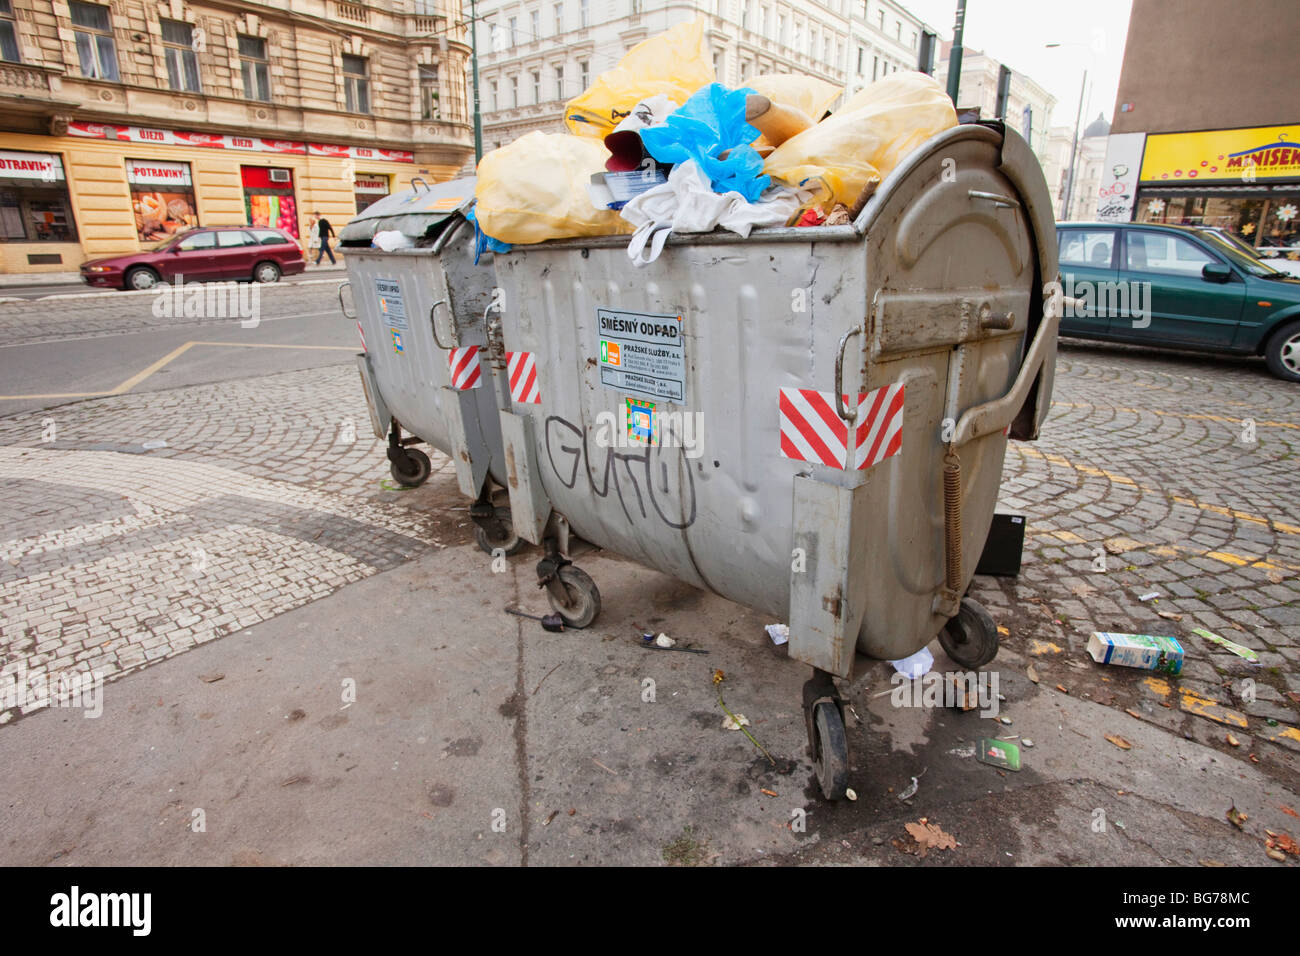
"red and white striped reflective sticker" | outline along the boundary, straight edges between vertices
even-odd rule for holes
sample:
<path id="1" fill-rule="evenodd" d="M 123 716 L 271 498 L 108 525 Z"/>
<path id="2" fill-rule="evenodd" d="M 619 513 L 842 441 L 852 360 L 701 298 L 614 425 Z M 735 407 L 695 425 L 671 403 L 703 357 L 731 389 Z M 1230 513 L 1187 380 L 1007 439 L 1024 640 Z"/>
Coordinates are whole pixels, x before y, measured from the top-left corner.
<path id="1" fill-rule="evenodd" d="M 783 457 L 842 469 L 844 466 L 848 427 L 835 411 L 833 393 L 808 389 L 780 388 L 780 449 Z"/>
<path id="2" fill-rule="evenodd" d="M 860 398 L 856 431 L 854 468 L 858 470 L 867 469 L 901 451 L 904 402 L 904 383 L 896 382 L 890 385 L 879 388 Z"/>
<path id="3" fill-rule="evenodd" d="M 514 402 L 540 404 L 541 400 L 535 354 L 531 352 L 516 352 L 506 351 L 511 397 Z"/>
<path id="4" fill-rule="evenodd" d="M 356 324 L 357 329 L 360 339 L 363 352 L 368 351 L 366 345 L 364 333 L 359 319 Z"/>
<path id="5" fill-rule="evenodd" d="M 481 372 L 478 346 L 468 346 L 449 350 L 449 363 L 451 386 L 456 389 L 465 390 L 476 388 L 481 385 Z"/>
<path id="6" fill-rule="evenodd" d="M 850 466 L 857 470 L 866 469 L 901 451 L 904 398 L 904 385 L 900 382 L 858 396 L 858 415 L 852 436 L 853 455 L 848 455 L 850 427 L 836 412 L 833 394 L 809 389 L 780 388 L 780 450 L 783 457 L 843 469 Z"/>

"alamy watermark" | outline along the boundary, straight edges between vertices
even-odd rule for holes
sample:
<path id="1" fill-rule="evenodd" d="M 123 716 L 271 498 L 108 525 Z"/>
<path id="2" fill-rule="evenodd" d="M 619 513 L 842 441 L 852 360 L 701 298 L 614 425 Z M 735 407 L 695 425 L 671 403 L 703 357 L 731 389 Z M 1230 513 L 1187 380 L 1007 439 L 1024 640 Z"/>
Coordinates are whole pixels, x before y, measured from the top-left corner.
<path id="1" fill-rule="evenodd" d="M 890 703 L 893 707 L 960 708 L 966 710 L 978 708 L 980 717 L 997 717 L 999 712 L 999 674 L 995 671 L 929 672 L 914 680 L 897 671 L 891 677 Z"/>
<path id="2" fill-rule="evenodd" d="M 1060 294 L 1064 296 L 1061 306 L 1061 317 L 1076 318 L 1108 318 L 1131 321 L 1133 329 L 1147 329 L 1151 323 L 1152 283 L 1132 281 L 1098 282 L 1076 279 L 1067 273 L 1064 283 L 1048 283 L 1044 292 L 1049 296 Z"/>
<path id="3" fill-rule="evenodd" d="M 155 298 L 151 309 L 156 318 L 191 318 L 203 320 L 226 319 L 239 319 L 242 328 L 251 329 L 259 326 L 261 317 L 260 284 L 251 282 L 184 282 L 183 277 L 177 274 L 172 284 L 160 283 L 153 288 Z"/>
<path id="4" fill-rule="evenodd" d="M 620 407 L 617 413 L 608 410 L 598 413 L 595 420 L 593 441 L 600 448 L 625 448 L 655 446 L 666 448 L 682 448 L 686 458 L 695 459 L 703 456 L 703 414 L 699 412 L 663 411 L 657 409 L 654 402 L 628 398 Z"/>
<path id="5" fill-rule="evenodd" d="M 0 675 L 0 711 L 18 708 L 25 712 L 46 707 L 81 708 L 85 718 L 99 718 L 103 712 L 103 671 L 61 671 L 48 674 L 44 672 L 28 673 L 25 662 L 19 661 L 16 668 Z"/>

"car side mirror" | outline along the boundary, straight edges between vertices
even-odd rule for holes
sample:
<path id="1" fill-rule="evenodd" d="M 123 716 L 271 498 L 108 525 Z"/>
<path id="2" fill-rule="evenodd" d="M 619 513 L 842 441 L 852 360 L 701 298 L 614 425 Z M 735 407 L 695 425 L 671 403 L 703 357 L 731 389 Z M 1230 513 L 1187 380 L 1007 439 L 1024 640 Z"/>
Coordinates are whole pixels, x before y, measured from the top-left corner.
<path id="1" fill-rule="evenodd" d="M 1226 283 L 1232 280 L 1232 271 L 1230 267 L 1225 264 L 1219 263 L 1208 263 L 1203 267 L 1202 274 L 1203 278 L 1207 281 L 1219 283 Z"/>

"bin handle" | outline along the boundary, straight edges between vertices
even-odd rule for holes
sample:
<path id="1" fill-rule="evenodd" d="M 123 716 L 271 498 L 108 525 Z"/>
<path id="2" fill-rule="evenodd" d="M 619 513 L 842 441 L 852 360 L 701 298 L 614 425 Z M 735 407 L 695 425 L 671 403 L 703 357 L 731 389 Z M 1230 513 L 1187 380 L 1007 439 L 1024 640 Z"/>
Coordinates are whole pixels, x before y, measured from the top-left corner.
<path id="1" fill-rule="evenodd" d="M 1000 398 L 969 409 L 961 416 L 954 430 L 950 448 L 955 449 L 971 441 L 1007 427 L 1022 405 L 1037 376 L 1056 333 L 1062 309 L 1063 298 L 1058 286 L 1056 291 L 1047 296 L 1043 318 L 1027 351 L 1016 380 L 1008 392 Z"/>
<path id="2" fill-rule="evenodd" d="M 413 191 L 415 188 L 415 184 L 419 183 L 424 186 L 426 192 L 430 191 L 430 188 L 427 182 L 421 177 L 413 177 L 407 180 Z"/>
<path id="3" fill-rule="evenodd" d="M 440 335 L 438 323 L 436 318 L 438 307 L 448 305 L 448 299 L 442 299 L 437 301 L 431 306 L 430 313 L 430 318 L 434 339 L 438 347 L 444 350 L 450 350 L 456 347 L 455 342 L 451 345 L 444 344 Z"/>
<path id="4" fill-rule="evenodd" d="M 972 199 L 978 199 L 991 201 L 997 206 L 1003 206 L 1009 208 L 1015 208 L 1020 206 L 1019 201 L 1011 197 L 989 192 L 976 190 L 968 190 L 968 196 Z"/>
<path id="5" fill-rule="evenodd" d="M 835 398 L 838 415 L 851 425 L 855 420 L 858 413 L 856 406 L 851 410 L 846 408 L 843 401 L 843 361 L 848 340 L 853 336 L 862 333 L 862 327 L 855 326 L 846 331 L 841 338 L 837 350 L 835 368 Z"/>
<path id="6" fill-rule="evenodd" d="M 340 308 L 345 318 L 351 320 L 356 319 L 357 315 L 355 311 L 350 313 L 344 301 L 343 292 L 345 288 L 350 288 L 350 281 L 344 280 L 338 286 L 337 292 Z"/>

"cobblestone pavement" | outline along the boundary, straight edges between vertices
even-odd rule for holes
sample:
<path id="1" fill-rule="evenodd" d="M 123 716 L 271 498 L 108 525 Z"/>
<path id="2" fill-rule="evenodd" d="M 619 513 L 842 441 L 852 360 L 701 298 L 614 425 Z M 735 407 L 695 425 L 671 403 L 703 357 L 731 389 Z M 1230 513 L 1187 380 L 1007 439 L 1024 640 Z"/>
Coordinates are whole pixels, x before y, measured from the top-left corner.
<path id="1" fill-rule="evenodd" d="M 1007 649 L 1033 662 L 1040 684 L 1127 710 L 1131 715 L 1293 776 L 1300 665 L 1300 517 L 1295 506 L 1294 445 L 1300 437 L 1300 389 L 1268 377 L 1261 364 L 1064 344 L 1059 360 L 1055 409 L 1038 444 L 1013 444 L 1008 451 L 1000 509 L 1028 515 L 1025 563 L 1019 578 L 978 578 L 973 592 L 1006 628 Z M 0 474 L 9 489 L 0 509 L 0 643 L 11 671 L 22 665 L 30 676 L 86 665 L 112 678 L 321 597 L 432 548 L 471 540 L 449 461 L 435 454 L 433 479 L 418 491 L 391 491 L 382 444 L 373 438 L 354 368 L 341 366 L 161 392 L 105 398 L 0 419 Z M 1123 668 L 1099 668 L 1085 660 L 1084 645 L 1092 630 L 1174 634 L 1189 648 L 1184 677 L 1172 682 Z M 1257 667 L 1190 632 L 1204 627 L 1259 652 Z"/>

